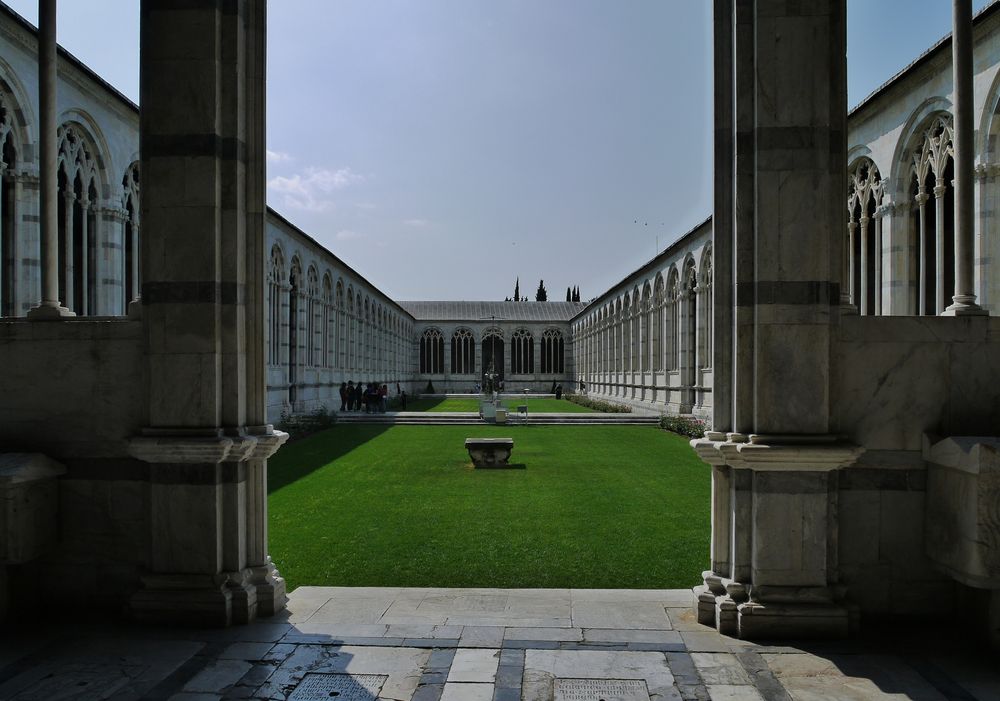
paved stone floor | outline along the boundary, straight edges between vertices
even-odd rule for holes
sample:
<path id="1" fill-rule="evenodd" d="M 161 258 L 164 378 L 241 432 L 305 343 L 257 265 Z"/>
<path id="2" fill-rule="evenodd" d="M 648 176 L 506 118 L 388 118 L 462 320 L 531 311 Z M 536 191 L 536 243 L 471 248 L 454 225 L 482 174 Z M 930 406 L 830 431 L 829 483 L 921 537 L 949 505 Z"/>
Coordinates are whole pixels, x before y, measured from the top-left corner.
<path id="1" fill-rule="evenodd" d="M 997 655 L 964 639 L 954 631 L 931 627 L 896 629 L 892 637 L 871 630 L 851 641 L 771 645 L 747 643 L 722 636 L 694 622 L 689 591 L 347 588 L 301 587 L 292 594 L 288 610 L 276 618 L 223 630 L 168 629 L 101 623 L 40 623 L 5 632 L 0 647 L 0 699 L 45 701 L 79 699 L 148 699 L 184 701 L 243 699 L 370 701 L 375 698 L 414 701 L 635 701 L 651 699 L 776 700 L 1000 700 L 1000 672 Z"/>

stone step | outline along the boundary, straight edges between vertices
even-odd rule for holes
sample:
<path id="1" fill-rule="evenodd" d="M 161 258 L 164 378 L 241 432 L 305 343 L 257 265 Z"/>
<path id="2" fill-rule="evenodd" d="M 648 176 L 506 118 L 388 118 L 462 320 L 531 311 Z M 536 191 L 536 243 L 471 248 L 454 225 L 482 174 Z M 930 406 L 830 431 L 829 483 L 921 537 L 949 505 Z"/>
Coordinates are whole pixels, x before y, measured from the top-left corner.
<path id="1" fill-rule="evenodd" d="M 389 425 L 483 425 L 487 423 L 477 413 L 465 412 L 390 412 L 385 414 L 360 414 L 351 413 L 339 415 L 337 419 L 338 423 L 351 424 L 355 423 Z M 557 414 L 552 412 L 529 414 L 528 423 L 536 425 L 657 425 L 660 417 L 647 415 L 588 413 Z M 508 424 L 515 425 L 521 423 L 516 414 L 509 416 Z"/>

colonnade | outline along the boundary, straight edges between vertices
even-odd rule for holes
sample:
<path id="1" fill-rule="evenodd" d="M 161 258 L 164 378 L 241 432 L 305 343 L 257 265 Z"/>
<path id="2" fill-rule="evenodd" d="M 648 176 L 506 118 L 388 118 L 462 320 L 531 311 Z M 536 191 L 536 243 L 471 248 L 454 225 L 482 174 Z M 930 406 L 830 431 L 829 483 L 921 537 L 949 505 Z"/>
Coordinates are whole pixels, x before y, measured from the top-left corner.
<path id="1" fill-rule="evenodd" d="M 692 255 L 681 261 L 665 260 L 652 277 L 627 281 L 633 287 L 625 292 L 612 291 L 592 304 L 573 323 L 576 374 L 589 393 L 636 402 L 676 413 L 703 413 L 710 405 L 714 342 L 713 331 L 712 246 L 706 245 L 697 261 Z"/>
<path id="2" fill-rule="evenodd" d="M 412 320 L 389 300 L 375 291 L 341 274 L 326 269 L 320 277 L 320 261 L 308 261 L 303 273 L 303 259 L 296 253 L 287 267 L 281 245 L 273 244 L 268 277 L 267 326 L 269 390 L 285 395 L 282 401 L 288 411 L 300 411 L 324 405 L 330 409 L 338 394 L 331 388 L 349 380 L 367 382 L 393 383 L 405 381 L 414 371 Z"/>

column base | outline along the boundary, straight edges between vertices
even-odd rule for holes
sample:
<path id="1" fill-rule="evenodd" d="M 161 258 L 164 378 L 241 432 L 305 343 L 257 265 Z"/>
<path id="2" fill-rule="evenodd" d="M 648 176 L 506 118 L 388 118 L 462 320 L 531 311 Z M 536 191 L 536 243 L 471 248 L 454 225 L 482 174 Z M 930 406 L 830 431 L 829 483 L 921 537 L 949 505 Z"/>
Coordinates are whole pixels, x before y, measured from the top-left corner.
<path id="1" fill-rule="evenodd" d="M 257 588 L 246 580 L 247 571 L 229 575 L 153 574 L 141 577 L 143 588 L 131 596 L 129 603 L 129 612 L 134 620 L 145 623 L 200 627 L 227 627 L 235 623 L 248 623 L 256 619 L 258 609 Z"/>
<path id="2" fill-rule="evenodd" d="M 953 298 L 953 303 L 946 308 L 941 314 L 941 316 L 988 316 L 988 310 L 984 309 L 975 302 L 976 297 L 973 295 L 969 296 L 957 296 Z"/>
<path id="3" fill-rule="evenodd" d="M 738 637 L 742 639 L 835 638 L 846 638 L 850 635 L 852 614 L 848 606 L 836 604 L 820 604 L 764 603 L 749 601 L 735 607 L 738 630 Z"/>
<path id="4" fill-rule="evenodd" d="M 250 568 L 250 584 L 256 588 L 257 608 L 257 615 L 263 617 L 271 617 L 285 608 L 288 600 L 285 580 L 281 576 L 268 555 L 265 565 Z"/>
<path id="5" fill-rule="evenodd" d="M 25 316 L 30 320 L 56 320 L 76 316 L 75 312 L 63 306 L 56 304 L 43 304 L 29 310 Z"/>

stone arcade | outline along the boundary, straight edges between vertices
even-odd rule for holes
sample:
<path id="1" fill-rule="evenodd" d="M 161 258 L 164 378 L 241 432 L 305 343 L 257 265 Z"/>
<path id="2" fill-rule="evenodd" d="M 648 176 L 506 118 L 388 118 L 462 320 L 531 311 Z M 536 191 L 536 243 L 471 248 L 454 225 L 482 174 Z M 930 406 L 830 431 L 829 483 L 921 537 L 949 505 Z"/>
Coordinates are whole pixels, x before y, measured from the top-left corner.
<path id="1" fill-rule="evenodd" d="M 127 608 L 141 620 L 245 622 L 283 607 L 284 584 L 267 554 L 266 461 L 285 439 L 268 424 L 284 413 L 331 407 L 342 380 L 398 382 L 412 394 L 432 381 L 438 391 L 464 390 L 479 381 L 492 355 L 509 383 L 539 391 L 557 382 L 647 411 L 692 414 L 709 420 L 713 429 L 693 445 L 712 469 L 712 559 L 699 592 L 698 619 L 737 636 L 846 635 L 864 615 L 957 616 L 1000 624 L 995 438 L 1000 426 L 1000 296 L 997 157 L 1000 105 L 1000 5 L 991 5 L 972 21 L 968 0 L 956 0 L 955 42 L 945 39 L 847 115 L 844 1 L 715 0 L 715 209 L 712 217 L 589 303 L 395 302 L 264 203 L 264 0 L 194 4 L 142 0 L 142 112 L 55 44 L 54 0 L 43 0 L 39 32 L 0 6 L 0 355 L 5 371 L 0 438 L 5 453 L 37 454 L 18 463 L 55 465 L 46 475 L 58 485 L 58 543 L 29 563 L 5 562 L 0 591 L 16 602 L 34 593 L 61 607 Z"/>

